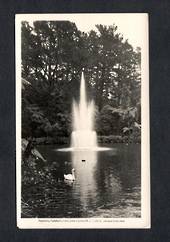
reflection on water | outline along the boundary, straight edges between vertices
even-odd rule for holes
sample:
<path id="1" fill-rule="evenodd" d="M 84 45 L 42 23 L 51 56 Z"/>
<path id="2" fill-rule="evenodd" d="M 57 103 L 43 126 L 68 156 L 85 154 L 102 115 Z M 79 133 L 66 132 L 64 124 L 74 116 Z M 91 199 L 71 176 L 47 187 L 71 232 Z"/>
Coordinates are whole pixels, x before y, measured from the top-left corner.
<path id="1" fill-rule="evenodd" d="M 33 204 L 35 216 L 42 217 L 113 217 L 140 217 L 141 204 L 140 187 L 141 178 L 140 171 L 140 145 L 132 145 L 116 144 L 111 150 L 105 151 L 86 151 L 64 152 L 56 151 L 57 146 L 40 146 L 39 149 L 47 160 L 52 163 L 55 161 L 60 164 L 60 168 L 63 173 L 70 173 L 72 168 L 75 168 L 75 173 L 76 179 L 74 183 L 63 181 L 38 185 L 27 189 L 23 195 L 26 197 L 27 201 Z"/>
<path id="2" fill-rule="evenodd" d="M 80 197 L 80 202 L 82 206 L 83 211 L 86 211 L 87 208 L 88 210 L 89 204 L 95 204 L 96 200 L 94 194 L 96 193 L 97 187 L 96 185 L 94 173 L 96 169 L 97 157 L 97 153 L 96 151 L 92 151 L 86 152 L 88 151 L 81 151 L 76 151 L 71 153 L 72 162 L 72 166 L 75 168 L 76 174 L 76 183 L 74 187 L 73 188 L 73 195 L 74 197 L 78 195 L 79 199 Z"/>

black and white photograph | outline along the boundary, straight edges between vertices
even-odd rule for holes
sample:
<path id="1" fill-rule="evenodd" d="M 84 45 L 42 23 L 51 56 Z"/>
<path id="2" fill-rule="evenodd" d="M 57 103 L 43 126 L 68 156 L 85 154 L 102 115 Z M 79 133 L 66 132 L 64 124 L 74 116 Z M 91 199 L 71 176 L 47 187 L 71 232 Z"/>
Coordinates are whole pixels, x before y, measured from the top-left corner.
<path id="1" fill-rule="evenodd" d="M 143 13 L 77 14 L 17 14 L 15 23 L 16 39 L 16 155 L 17 212 L 17 227 L 22 228 L 150 228 L 150 172 L 149 149 L 149 82 L 148 37 L 148 15 Z"/>

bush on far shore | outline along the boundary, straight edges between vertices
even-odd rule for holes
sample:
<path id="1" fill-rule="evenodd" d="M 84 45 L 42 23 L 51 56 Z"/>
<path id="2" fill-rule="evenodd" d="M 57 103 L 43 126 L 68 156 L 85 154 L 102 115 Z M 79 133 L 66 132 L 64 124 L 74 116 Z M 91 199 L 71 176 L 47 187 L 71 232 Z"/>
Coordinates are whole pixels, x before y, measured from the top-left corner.
<path id="1" fill-rule="evenodd" d="M 125 136 L 114 135 L 111 135 L 107 136 L 98 136 L 98 141 L 99 145 L 101 143 L 139 143 L 141 142 L 141 138 L 138 136 L 139 137 Z"/>
<path id="2" fill-rule="evenodd" d="M 100 134 L 97 138 L 99 144 L 120 143 L 139 143 L 141 142 L 141 138 L 140 135 L 131 135 L 127 136 L 115 135 L 101 136 Z M 57 136 L 59 137 L 44 137 L 36 138 L 35 140 L 35 144 L 38 145 L 48 145 L 52 144 L 65 145 L 69 145 L 70 143 L 70 137 L 63 137 Z"/>
<path id="3" fill-rule="evenodd" d="M 43 145 L 48 144 L 46 145 L 55 144 L 61 144 L 59 145 L 69 144 L 70 138 L 65 136 L 58 136 L 56 137 L 43 137 L 35 138 L 35 144 L 38 145 L 45 144 Z"/>

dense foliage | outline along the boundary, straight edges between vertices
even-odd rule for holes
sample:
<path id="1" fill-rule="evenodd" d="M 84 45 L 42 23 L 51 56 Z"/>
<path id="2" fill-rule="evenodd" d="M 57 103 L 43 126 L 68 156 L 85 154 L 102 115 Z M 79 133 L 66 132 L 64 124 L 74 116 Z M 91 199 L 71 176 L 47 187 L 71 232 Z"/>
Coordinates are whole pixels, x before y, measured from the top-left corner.
<path id="1" fill-rule="evenodd" d="M 87 90 L 89 99 L 93 98 L 96 106 L 96 129 L 99 135 L 118 135 L 122 136 L 131 133 L 135 133 L 134 130 L 140 130 L 140 91 L 141 87 L 140 76 L 140 48 L 134 50 L 127 40 L 124 41 L 123 36 L 117 32 L 117 26 L 114 25 L 110 26 L 96 25 L 96 31 L 92 30 L 88 34 L 78 30 L 75 24 L 68 21 L 35 21 L 31 27 L 28 22 L 22 22 L 22 98 L 22 137 L 69 137 L 71 130 L 71 110 L 73 98 L 78 99 L 81 72 L 83 67 L 85 75 Z"/>

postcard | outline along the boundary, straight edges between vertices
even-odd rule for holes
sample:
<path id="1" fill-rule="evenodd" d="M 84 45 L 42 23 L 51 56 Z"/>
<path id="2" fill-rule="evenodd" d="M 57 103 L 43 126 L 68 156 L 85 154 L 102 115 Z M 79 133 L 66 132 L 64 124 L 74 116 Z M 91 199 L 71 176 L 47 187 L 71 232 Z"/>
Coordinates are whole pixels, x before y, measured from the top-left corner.
<path id="1" fill-rule="evenodd" d="M 73 14 L 17 14 L 15 23 L 16 37 L 16 144 L 17 226 L 22 229 L 51 228 L 103 228 L 107 229 L 122 228 L 150 228 L 150 171 L 149 108 L 149 67 L 148 14 L 144 13 L 90 13 Z"/>

